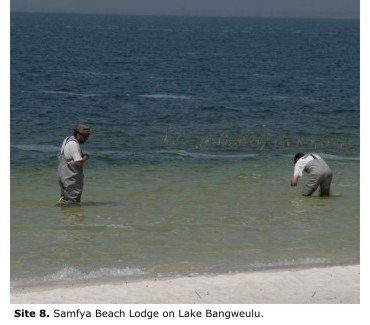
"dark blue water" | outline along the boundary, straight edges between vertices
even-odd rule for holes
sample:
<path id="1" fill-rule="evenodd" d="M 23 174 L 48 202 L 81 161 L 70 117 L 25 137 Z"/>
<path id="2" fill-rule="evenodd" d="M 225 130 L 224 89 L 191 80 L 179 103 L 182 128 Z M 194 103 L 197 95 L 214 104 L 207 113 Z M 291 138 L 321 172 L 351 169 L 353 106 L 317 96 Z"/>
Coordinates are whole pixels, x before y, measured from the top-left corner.
<path id="1" fill-rule="evenodd" d="M 60 140 L 78 120 L 92 125 L 96 136 L 93 145 L 97 152 L 101 151 L 100 147 L 109 142 L 109 150 L 134 150 L 139 152 L 172 147 L 162 140 L 176 138 L 175 146 L 184 149 L 194 149 L 207 137 L 225 136 L 231 141 L 224 143 L 210 143 L 204 150 L 238 150 L 249 151 L 260 150 L 259 145 L 237 144 L 238 140 L 250 136 L 266 138 L 268 151 L 281 153 L 281 142 L 293 142 L 287 152 L 303 147 L 312 150 L 311 142 L 333 154 L 344 151 L 345 155 L 359 155 L 359 20 L 298 20 L 219 18 L 102 16 L 13 14 L 11 18 L 11 117 L 12 145 L 59 145 Z M 20 163 L 18 159 L 13 159 L 13 167 Z"/>
<path id="2" fill-rule="evenodd" d="M 89 15 L 22 14 L 11 14 L 11 169 L 12 279 L 26 279 L 61 273 L 68 278 L 102 270 L 138 270 L 151 273 L 243 269 L 258 265 L 299 265 L 303 263 L 357 263 L 359 256 L 359 20 L 318 20 Z M 90 124 L 94 135 L 84 147 L 92 158 L 86 167 L 86 185 L 82 210 L 64 212 L 54 206 L 60 192 L 56 180 L 56 155 L 62 142 L 76 123 Z M 314 151 L 323 155 L 334 169 L 333 199 L 325 201 L 302 201 L 298 191 L 292 191 L 288 185 L 292 170 L 292 156 L 298 151 Z M 313 222 L 303 217 L 307 211 L 320 217 Z M 100 240 L 91 240 L 98 232 Z M 70 239 L 71 230 L 77 236 Z"/>

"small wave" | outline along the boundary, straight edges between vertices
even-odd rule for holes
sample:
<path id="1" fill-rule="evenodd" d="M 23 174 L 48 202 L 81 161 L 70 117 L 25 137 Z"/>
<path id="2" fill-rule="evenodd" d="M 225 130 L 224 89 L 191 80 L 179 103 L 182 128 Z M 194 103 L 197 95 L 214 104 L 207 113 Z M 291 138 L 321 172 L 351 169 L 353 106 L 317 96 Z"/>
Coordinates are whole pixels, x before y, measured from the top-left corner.
<path id="1" fill-rule="evenodd" d="M 118 229 L 133 229 L 131 228 L 133 227 L 124 225 L 118 224 L 111 224 L 106 226 L 107 228 Z"/>
<path id="2" fill-rule="evenodd" d="M 109 157 L 111 159 L 132 159 L 136 158 L 145 159 L 154 159 L 159 158 L 165 156 L 169 156 L 185 158 L 204 159 L 246 159 L 260 156 L 257 154 L 222 154 L 202 153 L 192 152 L 184 150 L 161 150 L 154 152 L 145 152 L 137 153 L 139 152 L 119 151 L 105 151 L 97 152 L 95 156 L 103 158 Z"/>
<path id="3" fill-rule="evenodd" d="M 100 224 L 94 223 L 96 224 L 92 224 L 88 227 L 95 228 L 103 228 L 120 229 L 132 229 L 132 227 L 127 225 L 117 224 L 107 224 L 109 225 L 104 224 Z M 86 206 L 86 204 L 82 204 L 85 206 Z"/>
<path id="4" fill-rule="evenodd" d="M 350 157 L 340 156 L 328 154 L 321 153 L 323 154 L 319 154 L 322 158 L 334 160 L 348 160 L 359 161 L 360 159 L 360 157 Z"/>
<path id="5" fill-rule="evenodd" d="M 91 76 L 105 76 L 103 77 L 110 76 L 108 77 L 112 76 L 114 77 L 117 76 L 127 75 L 128 74 L 121 73 L 103 72 L 97 71 L 73 71 L 73 73 L 78 74 L 86 75 Z"/>
<path id="6" fill-rule="evenodd" d="M 197 158 L 210 159 L 214 158 L 215 159 L 243 159 L 256 157 L 259 155 L 257 154 L 211 154 L 199 153 L 189 152 L 184 150 L 180 150 L 178 151 L 162 151 L 162 153 L 167 154 L 178 155 L 176 156 L 186 157 Z"/>
<path id="7" fill-rule="evenodd" d="M 330 260 L 325 258 L 315 258 L 305 257 L 307 258 L 302 258 L 295 260 L 280 260 L 276 262 L 270 263 L 256 263 L 251 265 L 252 268 L 259 269 L 264 269 L 283 268 L 292 267 L 309 266 L 322 265 L 326 265 L 330 264 Z"/>
<path id="8" fill-rule="evenodd" d="M 140 31 L 144 31 L 157 32 L 174 32 L 175 30 L 171 28 L 141 28 Z"/>
<path id="9" fill-rule="evenodd" d="M 21 92 L 28 93 L 37 93 L 44 94 L 61 95 L 75 95 L 75 93 L 71 91 L 65 90 L 39 90 L 31 91 L 25 90 Z"/>
<path id="10" fill-rule="evenodd" d="M 323 153 L 318 152 L 314 152 L 316 153 L 321 157 L 324 159 L 333 160 L 338 160 L 359 161 L 360 159 L 360 157 L 348 157 L 335 155 Z M 285 154 L 282 156 L 291 158 L 295 155 L 293 154 L 289 155 Z"/>
<path id="11" fill-rule="evenodd" d="M 35 144 L 31 144 L 29 145 L 13 145 L 10 147 L 15 148 L 20 150 L 29 151 L 48 152 L 59 152 L 60 148 L 56 146 L 52 145 L 45 145 Z"/>
<path id="12" fill-rule="evenodd" d="M 191 96 L 183 95 L 162 94 L 161 94 L 146 94 L 142 95 L 139 95 L 139 97 L 154 99 L 177 99 L 188 100 L 193 99 Z"/>
<path id="13" fill-rule="evenodd" d="M 205 111 L 218 112 L 216 111 L 223 112 L 227 112 L 231 111 L 236 112 L 242 112 L 243 110 L 242 108 L 234 107 L 229 107 L 221 105 L 222 106 L 206 106 L 200 107 L 200 110 Z"/>
<path id="14" fill-rule="evenodd" d="M 58 283 L 63 282 L 67 282 L 97 280 L 107 278 L 117 278 L 138 277 L 143 276 L 147 273 L 138 268 L 131 268 L 127 267 L 122 269 L 114 268 L 101 268 L 88 272 L 84 272 L 77 268 L 72 266 L 65 266 L 59 270 L 54 273 L 41 277 L 37 277 L 25 279 L 18 279 L 11 281 L 11 288 L 13 289 L 17 288 L 21 286 L 28 286 L 48 284 Z"/>
<path id="15" fill-rule="evenodd" d="M 94 97 L 101 96 L 98 94 L 80 93 L 72 92 L 74 91 L 64 90 L 41 90 L 39 91 L 22 91 L 25 93 L 35 93 L 51 95 L 60 95 L 67 96 L 86 97 Z"/>

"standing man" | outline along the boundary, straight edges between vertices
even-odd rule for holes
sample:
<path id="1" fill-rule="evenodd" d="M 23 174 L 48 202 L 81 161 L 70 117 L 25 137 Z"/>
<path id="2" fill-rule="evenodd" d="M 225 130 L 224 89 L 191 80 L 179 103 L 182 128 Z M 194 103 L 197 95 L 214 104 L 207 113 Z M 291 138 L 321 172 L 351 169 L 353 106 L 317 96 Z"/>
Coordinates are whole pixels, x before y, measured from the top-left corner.
<path id="1" fill-rule="evenodd" d="M 294 157 L 294 172 L 293 176 L 291 180 L 291 186 L 295 187 L 298 183 L 298 179 L 303 176 L 303 171 L 308 172 L 308 179 L 302 190 L 302 195 L 307 196 L 311 196 L 320 186 L 320 196 L 330 196 L 330 187 L 333 175 L 331 169 L 327 164 L 319 155 L 311 153 L 307 154 L 301 153 L 297 153 Z"/>
<path id="2" fill-rule="evenodd" d="M 71 204 L 80 202 L 82 193 L 84 176 L 83 171 L 83 166 L 89 158 L 89 155 L 83 153 L 80 146 L 87 141 L 91 133 L 89 127 L 85 125 L 79 124 L 74 129 L 73 135 L 66 138 L 63 143 L 58 158 L 59 163 L 58 166 L 58 179 L 61 190 L 61 197 L 59 201 L 62 204 Z"/>

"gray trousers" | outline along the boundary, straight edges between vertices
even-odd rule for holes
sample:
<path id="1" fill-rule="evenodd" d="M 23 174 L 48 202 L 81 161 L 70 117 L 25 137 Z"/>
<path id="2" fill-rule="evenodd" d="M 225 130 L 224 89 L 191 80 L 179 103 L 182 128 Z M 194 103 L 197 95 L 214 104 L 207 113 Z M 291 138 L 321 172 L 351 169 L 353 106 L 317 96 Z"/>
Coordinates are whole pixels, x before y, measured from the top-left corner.
<path id="1" fill-rule="evenodd" d="M 320 196 L 330 196 L 330 188 L 333 176 L 332 172 L 330 168 L 323 159 L 315 159 L 306 164 L 305 170 L 308 174 L 308 179 L 302 190 L 302 195 L 307 196 L 312 195 L 320 186 Z"/>
<path id="2" fill-rule="evenodd" d="M 61 191 L 61 194 L 64 204 L 79 203 L 81 200 L 81 196 L 82 194 L 84 177 L 82 168 L 75 165 L 74 161 L 67 161 L 62 153 L 59 157 L 58 175 L 58 179 Z"/>

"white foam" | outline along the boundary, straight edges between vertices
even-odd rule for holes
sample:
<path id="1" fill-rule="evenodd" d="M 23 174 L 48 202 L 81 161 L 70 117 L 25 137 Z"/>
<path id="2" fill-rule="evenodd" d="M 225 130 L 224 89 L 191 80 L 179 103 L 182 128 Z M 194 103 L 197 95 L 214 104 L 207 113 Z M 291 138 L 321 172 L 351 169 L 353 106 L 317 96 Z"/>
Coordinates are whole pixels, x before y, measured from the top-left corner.
<path id="1" fill-rule="evenodd" d="M 65 266 L 54 273 L 41 277 L 37 277 L 25 279 L 17 279 L 11 282 L 11 288 L 16 288 L 22 286 L 33 285 L 48 284 L 52 284 L 58 282 L 82 281 L 91 280 L 97 280 L 107 278 L 133 277 L 142 276 L 146 274 L 145 272 L 138 268 L 131 268 L 127 267 L 122 269 L 114 268 L 101 268 L 88 272 L 84 272 L 77 268 L 72 266 Z"/>
<path id="2" fill-rule="evenodd" d="M 264 269 L 269 268 L 290 267 L 306 266 L 319 265 L 327 265 L 331 261 L 325 258 L 315 258 L 307 257 L 305 258 L 300 258 L 296 260 L 278 260 L 277 262 L 267 263 L 255 263 L 251 265 L 253 268 Z"/>

